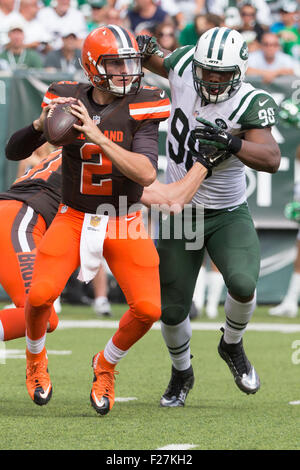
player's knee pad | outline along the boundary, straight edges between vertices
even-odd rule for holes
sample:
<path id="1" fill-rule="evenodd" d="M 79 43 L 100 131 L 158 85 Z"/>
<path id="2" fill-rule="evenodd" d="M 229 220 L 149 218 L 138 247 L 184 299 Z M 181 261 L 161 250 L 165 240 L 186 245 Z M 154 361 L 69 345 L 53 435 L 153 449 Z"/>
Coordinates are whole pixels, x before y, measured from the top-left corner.
<path id="1" fill-rule="evenodd" d="M 159 320 L 161 316 L 161 309 L 160 305 L 147 301 L 140 301 L 135 304 L 134 309 L 134 315 L 141 320 L 146 322 L 148 323 L 149 321 L 154 323 L 155 322 Z"/>
<path id="2" fill-rule="evenodd" d="M 173 304 L 175 305 L 170 305 L 162 307 L 162 312 L 161 319 L 165 324 L 170 325 L 176 325 L 184 321 L 185 319 L 188 315 L 188 310 L 181 305 L 177 305 Z"/>
<path id="3" fill-rule="evenodd" d="M 227 283 L 228 290 L 231 294 L 241 298 L 247 298 L 251 297 L 254 293 L 256 288 L 256 280 L 252 277 L 246 274 L 242 273 L 237 273 L 239 274 L 232 275 Z"/>
<path id="4" fill-rule="evenodd" d="M 42 281 L 37 281 L 33 283 L 29 292 L 28 297 L 29 303 L 34 307 L 39 307 L 44 305 L 51 304 L 55 299 L 54 285 L 50 282 L 45 280 L 40 280 Z"/>

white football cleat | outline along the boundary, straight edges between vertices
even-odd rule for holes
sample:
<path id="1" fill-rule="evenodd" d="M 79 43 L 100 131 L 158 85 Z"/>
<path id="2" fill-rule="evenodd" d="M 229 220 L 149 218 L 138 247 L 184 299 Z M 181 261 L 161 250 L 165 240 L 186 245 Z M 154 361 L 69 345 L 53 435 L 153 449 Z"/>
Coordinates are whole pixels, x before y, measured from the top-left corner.
<path id="1" fill-rule="evenodd" d="M 107 298 L 103 297 L 99 297 L 94 300 L 93 307 L 95 311 L 98 316 L 112 316 L 111 310 L 111 306 Z"/>
<path id="2" fill-rule="evenodd" d="M 282 303 L 273 308 L 269 309 L 269 314 L 272 316 L 279 316 L 285 317 L 294 318 L 297 316 L 298 312 L 298 305 L 293 303 L 282 302 Z"/>

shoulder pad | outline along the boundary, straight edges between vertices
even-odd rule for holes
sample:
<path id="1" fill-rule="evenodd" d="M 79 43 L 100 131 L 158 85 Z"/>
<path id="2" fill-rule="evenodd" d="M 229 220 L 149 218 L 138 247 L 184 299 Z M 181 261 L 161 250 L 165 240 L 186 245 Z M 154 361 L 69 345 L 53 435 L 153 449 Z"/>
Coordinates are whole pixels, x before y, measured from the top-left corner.
<path id="1" fill-rule="evenodd" d="M 60 81 L 58 82 L 53 82 L 49 87 L 43 98 L 42 107 L 44 107 L 48 105 L 51 100 L 60 96 L 71 97 L 69 96 L 74 96 L 79 84 L 79 82 L 75 81 Z"/>
<path id="2" fill-rule="evenodd" d="M 184 46 L 177 49 L 167 56 L 164 60 L 164 66 L 168 72 L 172 69 L 176 73 L 181 76 L 188 65 L 192 62 L 194 55 L 195 50 L 195 46 Z"/>
<path id="3" fill-rule="evenodd" d="M 254 93 L 249 102 L 247 107 L 241 115 L 238 121 L 241 125 L 243 129 L 259 128 L 263 128 L 272 126 L 277 123 L 278 111 L 278 107 L 273 98 L 269 93 L 262 90 L 256 90 L 256 93 Z"/>
<path id="4" fill-rule="evenodd" d="M 134 97 L 136 98 L 129 103 L 129 111 L 130 117 L 134 119 L 139 121 L 148 120 L 164 120 L 168 118 L 170 114 L 171 108 L 171 104 L 168 96 L 165 91 L 156 87 L 148 87 L 146 86 L 141 89 L 139 93 Z"/>

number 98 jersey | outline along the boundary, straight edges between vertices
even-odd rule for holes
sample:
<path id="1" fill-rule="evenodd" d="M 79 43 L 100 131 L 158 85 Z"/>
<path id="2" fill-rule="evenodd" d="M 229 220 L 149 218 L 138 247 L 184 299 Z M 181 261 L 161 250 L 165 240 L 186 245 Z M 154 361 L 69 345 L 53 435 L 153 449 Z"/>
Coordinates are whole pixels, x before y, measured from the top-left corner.
<path id="1" fill-rule="evenodd" d="M 203 118 L 217 125 L 227 131 L 242 138 L 247 129 L 261 129 L 272 126 L 276 123 L 278 108 L 271 95 L 263 90 L 254 88 L 250 83 L 243 83 L 237 92 L 230 98 L 224 102 L 203 104 L 194 87 L 192 69 L 192 60 L 195 48 L 191 46 L 185 46 L 174 51 L 164 61 L 164 65 L 168 72 L 172 99 L 172 110 L 169 122 L 167 145 L 168 166 L 166 179 L 168 183 L 177 181 L 183 177 L 193 164 L 192 157 L 189 147 L 189 138 L 191 130 L 198 126 L 197 117 Z M 211 209 L 219 209 L 238 205 L 244 202 L 246 198 L 246 189 L 245 166 L 238 158 L 233 155 L 228 159 L 212 170 L 212 176 L 204 180 L 192 201 L 193 205 L 199 204 Z"/>
<path id="2" fill-rule="evenodd" d="M 115 99 L 112 103 L 102 106 L 95 102 L 92 97 L 93 87 L 89 84 L 73 82 L 58 82 L 51 85 L 45 95 L 42 106 L 46 106 L 51 100 L 57 97 L 74 97 L 81 100 L 86 107 L 91 118 L 104 134 L 118 145 L 130 151 L 142 154 L 149 158 L 154 167 L 157 168 L 158 152 L 158 130 L 159 122 L 168 118 L 170 113 L 170 102 L 164 91 L 154 87 L 142 87 L 136 95 L 130 95 Z M 62 202 L 67 205 L 79 211 L 89 213 L 101 213 L 101 206 L 105 212 L 109 205 L 114 207 L 116 216 L 127 212 L 129 207 L 139 201 L 143 191 L 143 187 L 128 178 L 116 168 L 98 145 L 88 142 L 84 134 L 78 133 L 78 137 L 70 144 L 63 147 L 62 152 Z"/>

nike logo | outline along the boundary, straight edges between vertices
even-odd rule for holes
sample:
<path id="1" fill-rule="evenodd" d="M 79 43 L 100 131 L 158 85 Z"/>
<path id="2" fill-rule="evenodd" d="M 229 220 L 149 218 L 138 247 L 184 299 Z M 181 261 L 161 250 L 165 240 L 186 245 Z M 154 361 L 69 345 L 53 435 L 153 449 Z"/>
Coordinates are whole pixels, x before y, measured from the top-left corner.
<path id="1" fill-rule="evenodd" d="M 165 95 L 165 91 L 161 91 L 160 94 L 160 96 L 162 99 Z"/>
<path id="2" fill-rule="evenodd" d="M 98 407 L 100 408 L 106 406 L 104 405 L 106 404 L 104 399 L 102 396 L 100 401 L 99 401 L 95 394 L 95 392 L 93 392 L 93 397 L 95 402 L 97 406 Z"/>
<path id="3" fill-rule="evenodd" d="M 259 103 L 259 106 L 262 106 L 269 101 L 269 99 L 265 99 L 267 100 L 257 102 Z"/>
<path id="4" fill-rule="evenodd" d="M 42 393 L 41 392 L 39 393 L 41 398 L 46 399 L 51 389 L 51 383 L 50 383 L 46 391 Z"/>
<path id="5" fill-rule="evenodd" d="M 238 206 L 234 206 L 236 207 L 226 209 L 229 211 L 233 211 L 237 209 L 238 208 L 240 207 Z"/>
<path id="6" fill-rule="evenodd" d="M 125 217 L 126 222 L 127 221 L 130 221 L 134 219 L 135 218 L 136 218 L 135 214 L 134 216 L 128 217 L 129 216 Z"/>

